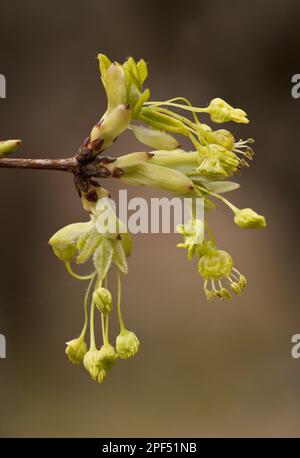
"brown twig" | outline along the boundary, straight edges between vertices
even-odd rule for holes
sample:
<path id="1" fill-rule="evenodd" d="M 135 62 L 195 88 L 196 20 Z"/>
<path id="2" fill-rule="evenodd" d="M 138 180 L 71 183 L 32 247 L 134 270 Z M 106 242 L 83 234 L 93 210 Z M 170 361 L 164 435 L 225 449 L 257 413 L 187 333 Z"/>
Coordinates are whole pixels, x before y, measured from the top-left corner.
<path id="1" fill-rule="evenodd" d="M 99 157 L 95 152 L 97 152 L 101 146 L 103 142 L 100 141 L 93 144 L 96 150 L 88 147 L 84 144 L 80 147 L 78 152 L 74 157 L 59 159 L 47 159 L 13 158 L 0 158 L 0 167 L 7 168 L 50 170 L 54 170 L 68 172 L 72 173 L 74 177 L 74 184 L 80 196 L 84 193 L 88 195 L 89 191 L 99 185 L 99 183 L 93 179 L 106 178 L 112 176 L 118 178 L 124 173 L 118 168 L 113 168 L 111 172 L 105 165 L 110 164 L 116 160 L 108 156 Z"/>
<path id="2" fill-rule="evenodd" d="M 60 159 L 44 159 L 10 158 L 4 158 L 0 159 L 0 167 L 9 168 L 36 169 L 40 169 L 53 170 L 64 171 L 74 173 L 78 167 L 78 163 L 75 157 Z"/>

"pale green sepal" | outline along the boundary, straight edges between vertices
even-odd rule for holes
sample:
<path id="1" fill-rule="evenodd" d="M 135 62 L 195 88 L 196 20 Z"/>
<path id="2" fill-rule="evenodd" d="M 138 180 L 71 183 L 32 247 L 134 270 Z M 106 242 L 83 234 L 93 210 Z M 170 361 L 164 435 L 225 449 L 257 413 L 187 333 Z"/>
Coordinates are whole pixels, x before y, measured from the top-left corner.
<path id="1" fill-rule="evenodd" d="M 131 185 L 146 185 L 166 190 L 178 195 L 184 195 L 194 190 L 193 182 L 189 178 L 179 171 L 160 166 L 155 165 L 148 162 L 144 162 L 127 169 L 125 174 L 119 179 Z"/>
<path id="2" fill-rule="evenodd" d="M 228 181 L 215 181 L 211 182 L 207 182 L 205 183 L 205 187 L 210 191 L 214 192 L 215 193 L 220 193 L 218 194 L 229 192 L 237 189 L 241 186 L 237 183 Z"/>
<path id="3" fill-rule="evenodd" d="M 169 134 L 165 132 L 158 130 L 149 128 L 142 126 L 132 125 L 131 128 L 136 138 L 142 143 L 155 149 L 173 150 L 178 148 L 180 146 L 177 140 Z"/>

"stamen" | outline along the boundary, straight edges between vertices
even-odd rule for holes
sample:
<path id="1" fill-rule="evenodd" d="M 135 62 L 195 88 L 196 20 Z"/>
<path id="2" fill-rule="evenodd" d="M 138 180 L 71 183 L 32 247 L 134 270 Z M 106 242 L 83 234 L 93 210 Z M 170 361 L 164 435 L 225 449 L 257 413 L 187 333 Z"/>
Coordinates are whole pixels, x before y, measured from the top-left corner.
<path id="1" fill-rule="evenodd" d="M 233 282 L 234 284 L 234 282 L 231 277 L 230 274 L 227 278 L 229 280 L 230 286 Z"/>
<path id="2" fill-rule="evenodd" d="M 242 275 L 240 271 L 237 271 L 239 270 L 234 267 L 231 269 L 236 272 L 239 276 L 243 276 Z"/>
<path id="3" fill-rule="evenodd" d="M 232 278 L 233 278 L 237 281 L 239 282 L 239 278 L 241 277 L 236 274 L 231 272 L 231 274 L 230 274 Z"/>
<path id="4" fill-rule="evenodd" d="M 214 280 L 211 278 L 212 288 L 215 295 L 219 294 L 218 293 L 218 292 L 215 286 Z"/>
<path id="5" fill-rule="evenodd" d="M 237 148 L 234 148 L 233 150 L 234 152 L 245 156 L 248 157 L 245 151 L 243 151 Z"/>

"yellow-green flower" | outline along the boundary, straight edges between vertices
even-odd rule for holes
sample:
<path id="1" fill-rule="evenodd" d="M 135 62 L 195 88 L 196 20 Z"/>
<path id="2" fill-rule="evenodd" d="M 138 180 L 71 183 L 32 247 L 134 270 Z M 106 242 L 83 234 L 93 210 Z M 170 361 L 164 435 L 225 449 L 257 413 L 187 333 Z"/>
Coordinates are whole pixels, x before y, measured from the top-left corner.
<path id="1" fill-rule="evenodd" d="M 215 297 L 220 297 L 221 299 L 232 298 L 229 292 L 223 285 L 222 281 L 226 280 L 231 289 L 236 294 L 240 294 L 246 283 L 246 279 L 238 270 L 233 267 L 233 261 L 231 256 L 226 251 L 217 249 L 211 244 L 205 244 L 203 250 L 205 254 L 202 255 L 199 260 L 198 265 L 199 274 L 204 278 L 204 289 L 207 299 L 210 300 Z"/>
<path id="2" fill-rule="evenodd" d="M 220 98 L 216 98 L 211 101 L 209 107 L 208 105 L 207 111 L 210 115 L 212 121 L 217 123 L 221 123 L 229 121 L 233 121 L 239 123 L 249 123 L 246 112 L 240 109 L 234 108 L 226 102 Z"/>
<path id="3" fill-rule="evenodd" d="M 66 343 L 67 346 L 65 352 L 69 359 L 73 364 L 79 364 L 82 362 L 87 351 L 87 346 L 83 338 L 79 337 L 72 340 Z"/>
<path id="4" fill-rule="evenodd" d="M 110 313 L 110 312 L 112 308 L 112 296 L 109 290 L 103 287 L 100 287 L 95 290 L 93 294 L 93 299 L 95 303 L 96 306 L 101 313 L 106 314 Z"/>
<path id="5" fill-rule="evenodd" d="M 193 257 L 197 249 L 202 242 L 204 235 L 204 225 L 202 220 L 198 218 L 193 218 L 185 225 L 177 225 L 176 228 L 177 232 L 181 234 L 184 238 L 184 242 L 177 244 L 177 247 L 187 249 L 188 257 L 190 261 Z"/>
<path id="6" fill-rule="evenodd" d="M 211 143 L 215 143 L 223 147 L 227 150 L 231 151 L 234 147 L 235 141 L 233 134 L 227 130 L 223 129 L 221 129 L 211 133 L 208 137 Z"/>
<path id="7" fill-rule="evenodd" d="M 66 226 L 55 233 L 50 239 L 48 243 L 51 245 L 56 256 L 61 260 L 65 261 L 69 261 L 76 256 L 77 252 L 77 247 L 76 245 L 79 238 L 88 233 L 92 226 L 91 221 L 83 223 L 76 223 Z"/>
<path id="8" fill-rule="evenodd" d="M 99 358 L 101 365 L 105 371 L 107 371 L 111 369 L 115 363 L 117 356 L 117 355 L 113 346 L 108 343 L 106 343 L 100 348 L 99 353 Z"/>
<path id="9" fill-rule="evenodd" d="M 235 153 L 226 149 L 222 146 L 217 144 L 210 144 L 204 147 L 200 147 L 199 152 L 199 166 L 197 170 L 198 173 L 212 180 L 220 179 L 228 177 L 234 174 L 242 164 L 240 159 L 236 155 Z"/>
<path id="10" fill-rule="evenodd" d="M 127 359 L 134 356 L 138 351 L 140 343 L 136 335 L 131 331 L 129 331 L 125 329 L 121 331 L 116 340 L 116 348 L 118 356 L 123 359 Z"/>
<path id="11" fill-rule="evenodd" d="M 96 349 L 90 349 L 85 355 L 83 361 L 84 366 L 91 376 L 93 380 L 99 382 L 97 383 L 102 383 L 104 380 L 106 376 L 106 372 L 101 363 L 101 357 L 100 352 Z"/>
<path id="12" fill-rule="evenodd" d="M 233 265 L 233 261 L 231 256 L 227 252 L 222 250 L 212 249 L 206 254 L 200 258 L 198 265 L 198 269 L 201 276 L 206 280 L 210 278 L 219 279 L 224 277 L 228 277 L 232 269 Z"/>
<path id="13" fill-rule="evenodd" d="M 265 228 L 266 226 L 266 221 L 264 216 L 258 214 L 253 210 L 249 208 L 245 208 L 243 209 L 239 209 L 235 212 L 234 221 L 239 227 L 248 229 L 256 229 Z"/>

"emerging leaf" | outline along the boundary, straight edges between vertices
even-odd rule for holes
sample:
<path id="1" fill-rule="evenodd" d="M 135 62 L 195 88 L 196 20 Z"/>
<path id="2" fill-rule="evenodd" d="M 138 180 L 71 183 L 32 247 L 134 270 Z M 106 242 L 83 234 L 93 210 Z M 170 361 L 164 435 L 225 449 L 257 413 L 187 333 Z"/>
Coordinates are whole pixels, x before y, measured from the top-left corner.
<path id="1" fill-rule="evenodd" d="M 78 264 L 82 264 L 86 262 L 88 258 L 92 255 L 100 241 L 102 237 L 96 229 L 97 228 L 93 228 L 89 233 L 86 239 L 85 240 L 81 240 L 81 242 L 78 246 L 80 252 L 76 259 L 76 263 Z"/>
<path id="2" fill-rule="evenodd" d="M 114 241 L 113 242 L 113 261 L 115 264 L 120 270 L 122 273 L 127 274 L 128 273 L 128 269 L 126 257 L 124 249 L 121 241 L 120 240 L 116 240 Z"/>
<path id="3" fill-rule="evenodd" d="M 158 130 L 149 128 L 142 126 L 132 125 L 131 128 L 134 134 L 138 140 L 142 143 L 155 149 L 174 150 L 180 146 L 177 140 L 169 134 L 163 131 Z"/>
<path id="4" fill-rule="evenodd" d="M 103 237 L 100 242 L 94 254 L 93 259 L 94 265 L 99 275 L 100 280 L 103 280 L 107 274 L 112 262 L 113 254 L 113 245 L 111 240 Z"/>

